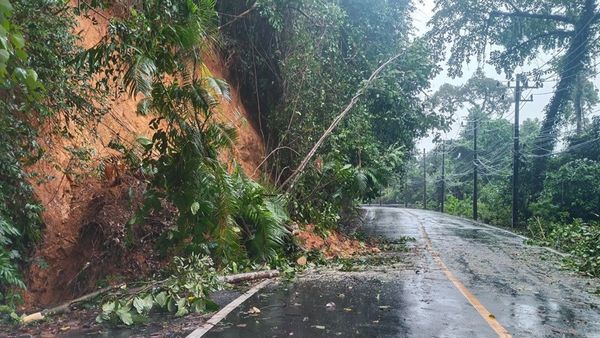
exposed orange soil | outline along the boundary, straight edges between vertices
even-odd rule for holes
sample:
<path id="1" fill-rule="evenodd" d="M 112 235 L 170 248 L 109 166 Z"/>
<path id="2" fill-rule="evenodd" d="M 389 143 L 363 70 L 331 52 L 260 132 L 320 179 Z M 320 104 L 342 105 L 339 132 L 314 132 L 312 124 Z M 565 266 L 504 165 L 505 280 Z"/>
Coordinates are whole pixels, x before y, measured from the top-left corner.
<path id="1" fill-rule="evenodd" d="M 326 258 L 349 258 L 353 256 L 359 255 L 379 253 L 381 251 L 376 247 L 370 246 L 357 240 L 348 237 L 335 230 L 331 230 L 328 236 L 325 239 L 315 232 L 315 226 L 309 223 L 296 232 L 296 237 L 299 239 L 301 248 L 306 251 L 318 251 L 322 252 Z"/>
<path id="2" fill-rule="evenodd" d="M 85 293 L 94 288 L 98 280 L 113 276 L 138 277 L 151 273 L 162 263 L 155 255 L 152 243 L 143 240 L 134 248 L 127 248 L 121 243 L 108 243 L 107 241 L 123 240 L 125 224 L 130 218 L 136 206 L 140 201 L 143 185 L 141 181 L 128 173 L 118 154 L 107 146 L 111 140 L 118 139 L 124 144 L 134 144 L 139 135 L 150 136 L 149 118 L 137 114 L 137 99 L 124 96 L 115 98 L 106 114 L 95 128 L 90 126 L 69 139 L 49 135 L 39 141 L 47 150 L 45 157 L 28 170 L 50 179 L 40 182 L 33 182 L 36 196 L 45 209 L 42 216 L 44 224 L 43 237 L 33 255 L 33 262 L 27 274 L 28 291 L 25 295 L 25 308 L 46 307 Z M 232 155 L 221 155 L 223 161 L 237 161 L 246 173 L 255 178 L 260 174 L 255 170 L 264 156 L 262 139 L 249 122 L 249 117 L 238 94 L 237 87 L 231 89 L 232 102 L 222 102 L 219 108 L 220 119 L 236 127 L 239 138 Z M 80 17 L 78 31 L 82 38 L 83 47 L 88 48 L 96 44 L 108 30 L 105 15 L 92 15 L 93 19 Z M 66 149 L 85 147 L 92 151 L 93 157 L 87 163 L 87 168 L 82 168 L 76 157 Z M 218 56 L 208 56 L 207 66 L 214 76 L 227 79 L 227 72 L 222 69 L 223 65 Z M 137 232 L 159 231 L 169 220 L 159 219 L 154 223 L 133 230 Z"/>
<path id="3" fill-rule="evenodd" d="M 264 157 L 264 144 L 261 136 L 253 126 L 249 114 L 241 100 L 238 87 L 229 81 L 231 88 L 231 101 L 222 100 L 219 106 L 218 110 L 220 114 L 219 119 L 222 121 L 234 126 L 237 130 L 238 136 L 238 140 L 237 144 L 233 150 L 233 158 L 242 168 L 247 175 L 255 179 L 259 177 L 261 172 L 257 169 Z M 204 62 L 211 72 L 213 77 L 229 80 L 230 77 L 226 66 L 218 55 L 211 53 L 205 57 Z M 221 158 L 229 164 L 232 159 L 227 157 Z"/>

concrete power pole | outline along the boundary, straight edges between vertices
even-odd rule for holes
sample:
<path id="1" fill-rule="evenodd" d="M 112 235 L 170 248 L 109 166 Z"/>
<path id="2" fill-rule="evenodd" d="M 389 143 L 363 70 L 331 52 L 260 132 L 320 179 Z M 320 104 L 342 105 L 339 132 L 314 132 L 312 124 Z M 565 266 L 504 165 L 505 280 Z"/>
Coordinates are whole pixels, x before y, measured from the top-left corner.
<path id="1" fill-rule="evenodd" d="M 445 198 L 445 140 L 442 140 L 442 160 L 441 181 L 441 195 L 440 210 L 443 214 L 444 210 Z"/>
<path id="2" fill-rule="evenodd" d="M 515 111 L 514 134 L 513 165 L 512 195 L 512 226 L 516 227 L 518 223 L 518 205 L 519 165 L 520 141 L 520 112 L 521 88 L 522 74 L 518 74 L 516 79 L 515 92 Z"/>
<path id="3" fill-rule="evenodd" d="M 426 210 L 427 208 L 427 195 L 426 176 L 426 149 L 423 149 L 423 209 Z"/>
<path id="4" fill-rule="evenodd" d="M 474 121 L 474 126 L 473 149 L 473 179 L 473 202 L 472 200 L 473 206 L 472 205 L 473 218 L 474 220 L 478 220 L 478 162 L 477 164 L 478 159 L 477 138 L 478 125 L 477 116 Z"/>
<path id="5" fill-rule="evenodd" d="M 404 207 L 407 208 L 408 206 L 408 173 L 405 173 L 404 182 Z"/>
<path id="6" fill-rule="evenodd" d="M 523 89 L 531 89 L 540 88 L 541 84 L 530 87 L 522 74 L 517 74 L 516 78 L 515 91 L 514 137 L 513 162 L 512 194 L 512 227 L 518 226 L 519 218 L 518 220 L 519 204 L 519 180 L 520 148 L 520 106 L 521 102 L 533 102 L 533 95 L 528 99 L 522 99 L 522 93 Z"/>

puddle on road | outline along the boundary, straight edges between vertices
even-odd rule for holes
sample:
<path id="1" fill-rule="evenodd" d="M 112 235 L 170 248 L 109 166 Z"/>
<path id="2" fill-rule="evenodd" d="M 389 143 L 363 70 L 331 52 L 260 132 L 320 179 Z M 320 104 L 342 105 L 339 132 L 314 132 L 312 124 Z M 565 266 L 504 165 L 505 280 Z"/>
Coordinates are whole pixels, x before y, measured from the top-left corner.
<path id="1" fill-rule="evenodd" d="M 473 240 L 479 242 L 488 244 L 493 243 L 498 243 L 498 238 L 490 234 L 489 230 L 480 228 L 450 228 L 453 234 L 462 239 L 471 241 Z"/>
<path id="2" fill-rule="evenodd" d="M 402 281 L 384 281 L 372 279 L 325 280 L 318 278 L 314 280 L 300 280 L 293 284 L 284 284 L 272 287 L 269 291 L 250 299 L 207 335 L 211 337 L 284 337 L 333 337 L 338 336 L 342 337 L 357 336 L 364 337 L 406 336 L 410 334 L 405 320 L 410 317 L 405 303 L 400 297 L 401 293 L 394 291 L 401 287 Z M 257 307 L 262 312 L 254 315 L 246 313 L 252 307 Z M 394 287 L 390 287 L 389 283 L 395 283 Z"/>

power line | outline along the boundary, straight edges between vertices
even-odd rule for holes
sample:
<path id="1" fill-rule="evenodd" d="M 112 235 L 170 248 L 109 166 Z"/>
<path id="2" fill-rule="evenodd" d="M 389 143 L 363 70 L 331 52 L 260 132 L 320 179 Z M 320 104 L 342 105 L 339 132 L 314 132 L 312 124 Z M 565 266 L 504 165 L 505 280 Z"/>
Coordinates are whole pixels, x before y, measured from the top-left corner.
<path id="1" fill-rule="evenodd" d="M 590 140 L 571 146 L 568 148 L 562 151 L 541 155 L 531 154 L 524 154 L 525 157 L 532 158 L 536 158 L 554 156 L 571 152 L 572 151 L 583 147 L 586 145 L 600 140 L 600 137 Z"/>
<path id="2" fill-rule="evenodd" d="M 552 62 L 559 57 L 560 53 L 566 48 L 565 44 L 558 52 L 554 54 L 554 56 L 543 64 L 540 68 L 550 64 Z M 596 15 L 592 15 L 589 20 L 583 27 L 586 27 L 592 24 L 592 22 L 596 19 Z M 585 30 L 581 29 L 571 38 L 572 41 L 576 40 L 579 36 L 579 35 Z M 563 59 L 569 58 L 571 53 L 575 52 L 575 50 L 571 52 L 570 52 L 563 56 Z M 595 42 L 599 39 L 600 39 L 600 36 L 593 42 L 589 44 L 593 46 Z M 580 56 L 583 53 L 585 53 L 585 50 L 581 52 L 576 56 Z M 531 72 L 529 72 L 529 75 L 532 75 Z M 541 72 L 541 69 L 537 70 Z M 581 46 L 577 48 L 578 50 Z"/>

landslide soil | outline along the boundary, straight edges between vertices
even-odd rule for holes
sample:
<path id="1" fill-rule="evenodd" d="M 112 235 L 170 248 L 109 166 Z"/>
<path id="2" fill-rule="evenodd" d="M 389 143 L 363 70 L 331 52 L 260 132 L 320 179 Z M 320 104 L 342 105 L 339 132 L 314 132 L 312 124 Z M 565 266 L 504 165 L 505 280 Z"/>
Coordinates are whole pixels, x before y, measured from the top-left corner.
<path id="1" fill-rule="evenodd" d="M 118 283 L 147 276 L 161 268 L 168 259 L 159 255 L 155 249 L 155 242 L 162 229 L 169 226 L 173 216 L 169 211 L 159 215 L 152 215 L 149 221 L 133 229 L 134 245 L 126 245 L 126 224 L 142 201 L 142 195 L 145 188 L 141 174 L 129 171 L 120 156 L 108 146 L 112 139 L 132 146 L 140 135 L 150 136 L 149 118 L 136 114 L 138 98 L 123 96 L 114 98 L 107 113 L 97 125 L 80 128 L 69 140 L 52 134 L 38 140 L 47 150 L 45 157 L 30 168 L 31 172 L 48 179 L 33 184 L 36 196 L 45 209 L 42 216 L 44 225 L 42 239 L 36 248 L 26 275 L 28 289 L 24 295 L 25 302 L 22 311 L 46 308 L 89 292 L 102 285 Z M 229 163 L 235 160 L 249 176 L 255 178 L 260 174 L 256 169 L 264 157 L 264 146 L 261 138 L 253 126 L 240 98 L 238 88 L 232 85 L 230 102 L 223 100 L 219 108 L 219 119 L 236 127 L 238 134 L 238 141 L 232 154 L 222 154 L 221 159 Z M 107 32 L 107 18 L 111 13 L 97 13 L 88 18 L 80 17 L 78 30 L 83 47 L 88 48 L 96 44 Z M 207 66 L 213 76 L 228 79 L 229 74 L 220 57 L 215 54 L 206 56 Z M 69 149 L 84 148 L 93 156 L 82 162 Z"/>
<path id="2" fill-rule="evenodd" d="M 364 243 L 351 238 L 336 230 L 331 230 L 324 236 L 316 231 L 315 226 L 311 224 L 308 224 L 303 226 L 294 233 L 299 242 L 301 249 L 307 252 L 315 251 L 323 253 L 325 258 L 348 258 L 359 255 L 364 255 L 380 253 L 380 249 L 376 246 Z"/>

